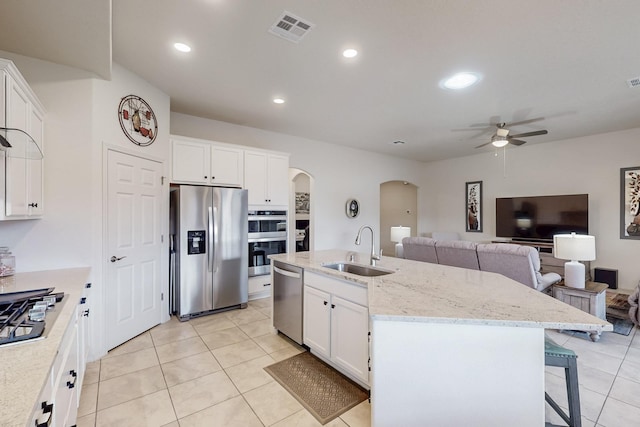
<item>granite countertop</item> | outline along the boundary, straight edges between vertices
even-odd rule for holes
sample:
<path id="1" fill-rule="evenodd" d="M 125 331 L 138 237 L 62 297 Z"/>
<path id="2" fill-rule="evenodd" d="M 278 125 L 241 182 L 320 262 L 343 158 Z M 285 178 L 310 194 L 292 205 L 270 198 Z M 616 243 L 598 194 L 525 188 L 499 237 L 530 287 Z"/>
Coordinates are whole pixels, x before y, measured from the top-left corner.
<path id="1" fill-rule="evenodd" d="M 323 264 L 349 261 L 353 255 L 353 263 L 369 264 L 369 254 L 338 250 L 320 251 L 270 255 L 270 259 L 298 266 L 308 270 L 368 287 L 369 313 L 373 320 L 388 320 L 526 327 L 554 329 L 572 329 L 586 331 L 612 331 L 612 325 L 607 322 L 499 274 L 383 256 L 377 263 L 378 267 L 396 271 L 391 274 L 375 277 L 363 277 L 322 267 Z"/>
<path id="2" fill-rule="evenodd" d="M 90 268 L 67 269 L 20 273 L 0 279 L 0 293 L 6 293 L 51 287 L 55 287 L 54 292 L 63 292 L 67 294 L 58 316 L 45 339 L 0 347 L 0 425 L 5 426 L 21 426 L 30 425 L 31 421 L 30 417 L 36 405 L 39 394 L 47 379 L 64 333 L 75 311 L 90 273 Z"/>

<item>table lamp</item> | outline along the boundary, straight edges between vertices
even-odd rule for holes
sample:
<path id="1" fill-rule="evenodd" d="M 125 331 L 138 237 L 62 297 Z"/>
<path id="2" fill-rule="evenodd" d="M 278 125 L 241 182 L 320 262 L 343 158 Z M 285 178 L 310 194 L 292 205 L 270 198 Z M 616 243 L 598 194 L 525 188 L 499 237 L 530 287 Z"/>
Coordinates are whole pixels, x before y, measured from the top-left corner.
<path id="1" fill-rule="evenodd" d="M 403 256 L 403 250 L 402 241 L 404 237 L 410 237 L 411 233 L 411 227 L 396 226 L 392 226 L 390 230 L 390 238 L 391 242 L 396 242 L 395 251 L 395 257 L 402 258 Z"/>
<path id="2" fill-rule="evenodd" d="M 564 264 L 565 275 L 564 280 L 565 286 L 577 288 L 584 288 L 586 280 L 585 277 L 585 265 L 577 261 L 590 261 L 595 260 L 595 237 L 587 235 L 577 235 L 576 233 L 564 234 L 554 235 L 554 258 L 570 260 Z"/>

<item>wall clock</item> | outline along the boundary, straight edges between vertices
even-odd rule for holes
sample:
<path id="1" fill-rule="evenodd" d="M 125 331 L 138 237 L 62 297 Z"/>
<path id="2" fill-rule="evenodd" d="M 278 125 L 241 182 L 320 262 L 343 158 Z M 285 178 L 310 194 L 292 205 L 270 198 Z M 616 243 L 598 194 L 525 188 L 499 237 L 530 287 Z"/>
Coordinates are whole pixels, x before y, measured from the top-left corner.
<path id="1" fill-rule="evenodd" d="M 127 137 L 135 144 L 141 146 L 147 146 L 151 144 L 155 141 L 157 134 L 157 122 L 155 114 L 147 102 L 140 97 L 135 95 L 127 95 L 121 99 L 118 109 L 118 115 L 121 128 Z"/>
<path id="2" fill-rule="evenodd" d="M 358 216 L 359 212 L 359 202 L 355 199 L 349 199 L 346 204 L 346 213 L 347 217 L 352 218 L 354 218 Z"/>

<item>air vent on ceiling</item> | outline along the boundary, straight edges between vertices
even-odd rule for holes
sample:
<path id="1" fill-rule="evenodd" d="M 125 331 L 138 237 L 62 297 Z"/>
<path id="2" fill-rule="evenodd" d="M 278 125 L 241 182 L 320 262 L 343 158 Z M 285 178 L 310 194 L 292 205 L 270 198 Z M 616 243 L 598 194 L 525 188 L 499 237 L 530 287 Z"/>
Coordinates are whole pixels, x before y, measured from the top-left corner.
<path id="1" fill-rule="evenodd" d="M 627 82 L 628 86 L 631 88 L 640 86 L 640 76 L 630 79 L 628 79 Z"/>
<path id="2" fill-rule="evenodd" d="M 297 43 L 306 35 L 308 31 L 314 27 L 315 25 L 286 11 L 284 11 L 280 18 L 275 22 L 269 30 L 270 33 L 293 42 Z"/>

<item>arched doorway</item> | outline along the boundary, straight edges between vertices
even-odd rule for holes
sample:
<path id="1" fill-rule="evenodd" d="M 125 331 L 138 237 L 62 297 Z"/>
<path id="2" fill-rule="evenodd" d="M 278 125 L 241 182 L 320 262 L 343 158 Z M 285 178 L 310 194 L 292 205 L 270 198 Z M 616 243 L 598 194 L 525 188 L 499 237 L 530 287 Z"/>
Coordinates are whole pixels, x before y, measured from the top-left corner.
<path id="1" fill-rule="evenodd" d="M 313 222 L 313 214 L 314 208 L 312 195 L 313 191 L 313 177 L 305 171 L 298 169 L 290 168 L 290 192 L 291 196 L 289 206 L 289 224 L 288 252 L 296 252 L 312 250 L 314 241 Z"/>
<path id="2" fill-rule="evenodd" d="M 392 226 L 402 226 L 411 228 L 411 236 L 417 236 L 417 186 L 405 181 L 389 181 L 384 183 L 380 184 L 380 245 L 384 255 L 391 256 L 395 256 L 395 248 L 396 242 L 391 242 L 391 233 L 390 231 Z"/>

